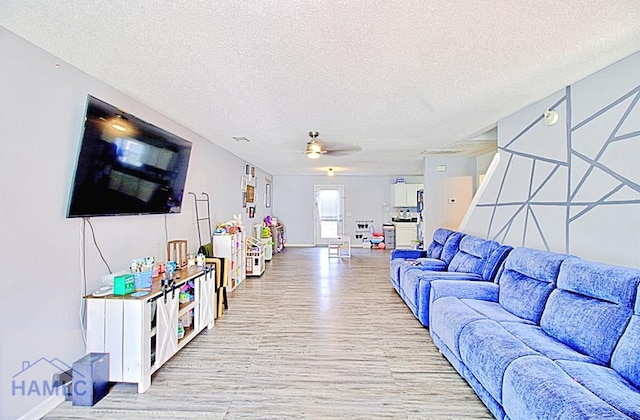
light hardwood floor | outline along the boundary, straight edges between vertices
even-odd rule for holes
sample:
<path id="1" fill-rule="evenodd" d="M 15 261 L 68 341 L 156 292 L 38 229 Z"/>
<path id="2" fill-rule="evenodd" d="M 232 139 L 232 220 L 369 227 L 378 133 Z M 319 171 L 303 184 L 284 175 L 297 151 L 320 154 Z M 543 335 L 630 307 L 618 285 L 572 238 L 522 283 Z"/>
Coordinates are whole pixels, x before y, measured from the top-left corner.
<path id="1" fill-rule="evenodd" d="M 398 296 L 389 281 L 389 251 L 354 249 L 352 259 L 328 258 L 326 248 L 288 248 L 267 264 L 267 271 L 260 278 L 249 278 L 229 296 L 229 309 L 212 330 L 205 330 L 154 375 L 150 389 L 139 395 L 134 384 L 116 384 L 104 399 L 92 408 L 74 407 L 67 401 L 45 418 L 52 419 L 132 419 L 161 418 L 249 419 L 330 418 L 365 419 L 393 418 L 402 419 L 492 419 L 491 415 L 467 384 L 438 352 L 425 328 L 421 326 Z"/>

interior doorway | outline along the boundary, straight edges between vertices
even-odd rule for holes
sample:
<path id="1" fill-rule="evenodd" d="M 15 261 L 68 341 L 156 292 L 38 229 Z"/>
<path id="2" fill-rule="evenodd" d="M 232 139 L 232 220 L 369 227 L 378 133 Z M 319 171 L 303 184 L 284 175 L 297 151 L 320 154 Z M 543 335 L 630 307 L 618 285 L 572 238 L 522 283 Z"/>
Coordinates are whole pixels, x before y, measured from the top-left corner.
<path id="1" fill-rule="evenodd" d="M 341 185 L 316 185 L 314 188 L 315 206 L 314 217 L 314 239 L 315 245 L 326 245 L 329 238 L 335 238 L 343 234 L 344 187 Z"/>

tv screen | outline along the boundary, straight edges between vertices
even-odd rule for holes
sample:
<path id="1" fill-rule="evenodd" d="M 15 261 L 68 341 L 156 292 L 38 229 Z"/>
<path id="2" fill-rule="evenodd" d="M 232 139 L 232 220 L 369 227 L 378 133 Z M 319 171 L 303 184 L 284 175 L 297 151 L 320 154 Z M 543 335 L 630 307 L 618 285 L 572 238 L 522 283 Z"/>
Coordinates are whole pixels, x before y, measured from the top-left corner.
<path id="1" fill-rule="evenodd" d="M 67 217 L 80 217 L 120 215 L 180 213 L 192 143 L 185 140 L 89 95 L 87 103 L 83 133 L 72 188 Z"/>

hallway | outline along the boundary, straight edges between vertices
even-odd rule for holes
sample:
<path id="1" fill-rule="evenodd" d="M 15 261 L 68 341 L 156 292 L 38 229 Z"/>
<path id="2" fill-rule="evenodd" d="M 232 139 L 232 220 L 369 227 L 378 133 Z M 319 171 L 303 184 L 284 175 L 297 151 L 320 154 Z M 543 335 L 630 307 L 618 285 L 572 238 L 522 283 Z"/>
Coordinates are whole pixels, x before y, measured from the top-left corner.
<path id="1" fill-rule="evenodd" d="M 328 258 L 326 248 L 286 248 L 282 254 L 275 255 L 261 278 L 249 278 L 229 295 L 229 309 L 215 324 L 214 328 L 203 332 L 155 374 L 150 388 L 145 394 L 137 394 L 135 384 L 116 384 L 105 398 L 93 408 L 73 407 L 69 401 L 49 414 L 48 419 L 139 419 L 154 418 L 257 419 L 314 418 L 376 419 L 383 418 L 412 419 L 489 419 L 493 418 L 466 383 L 437 351 L 426 329 L 421 326 L 395 292 L 389 281 L 389 251 L 355 248 L 351 259 Z"/>

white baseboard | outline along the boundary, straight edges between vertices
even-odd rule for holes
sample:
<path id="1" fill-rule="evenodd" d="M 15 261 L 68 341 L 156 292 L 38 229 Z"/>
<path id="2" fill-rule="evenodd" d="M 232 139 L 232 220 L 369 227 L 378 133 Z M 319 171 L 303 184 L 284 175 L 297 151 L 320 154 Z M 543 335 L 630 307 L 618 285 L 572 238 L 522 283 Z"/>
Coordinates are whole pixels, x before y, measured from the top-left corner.
<path id="1" fill-rule="evenodd" d="M 287 243 L 286 247 L 295 248 L 303 248 L 314 247 L 325 248 L 328 246 L 325 244 L 316 245 L 314 244 L 291 244 Z M 352 248 L 371 248 L 370 244 L 368 243 L 363 243 L 357 242 L 351 244 Z"/>
<path id="2" fill-rule="evenodd" d="M 65 401 L 65 395 L 51 395 L 50 397 L 44 400 L 40 403 L 19 417 L 18 416 L 18 420 L 24 420 L 39 419 L 45 416 L 58 406 Z"/>

